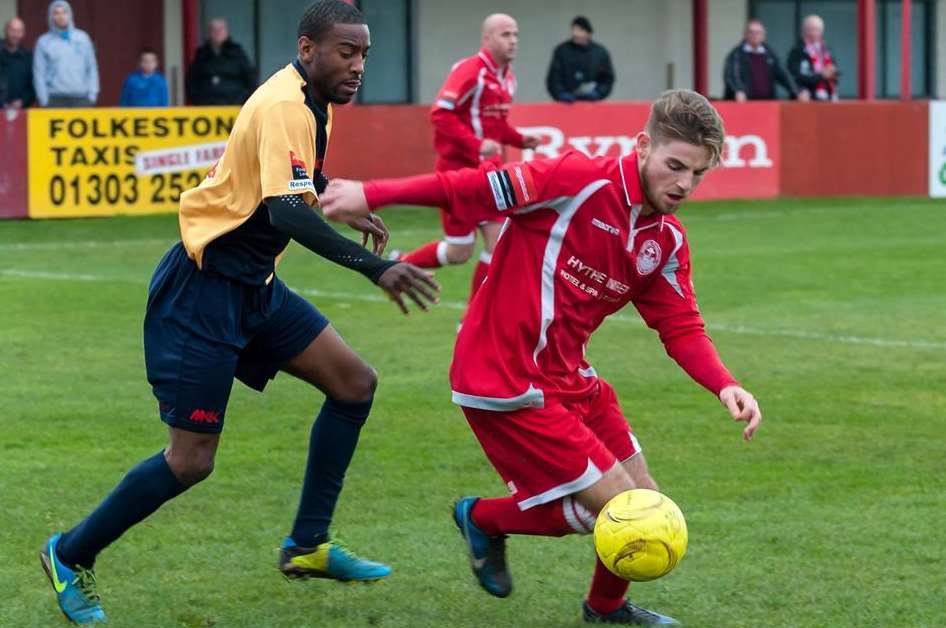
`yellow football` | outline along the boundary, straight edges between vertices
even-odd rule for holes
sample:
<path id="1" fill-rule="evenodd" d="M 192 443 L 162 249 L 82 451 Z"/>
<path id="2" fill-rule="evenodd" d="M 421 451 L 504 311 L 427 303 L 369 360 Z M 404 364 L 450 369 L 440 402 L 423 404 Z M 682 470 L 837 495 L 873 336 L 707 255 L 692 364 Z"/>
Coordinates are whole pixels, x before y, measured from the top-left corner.
<path id="1" fill-rule="evenodd" d="M 594 530 L 594 541 L 597 554 L 604 565 L 617 576 L 630 581 L 648 581 L 662 577 L 675 568 L 686 552 L 688 537 L 685 519 L 679 507 L 668 497 L 656 491 L 645 489 L 635 489 L 621 493 L 610 500 L 598 515 Z"/>

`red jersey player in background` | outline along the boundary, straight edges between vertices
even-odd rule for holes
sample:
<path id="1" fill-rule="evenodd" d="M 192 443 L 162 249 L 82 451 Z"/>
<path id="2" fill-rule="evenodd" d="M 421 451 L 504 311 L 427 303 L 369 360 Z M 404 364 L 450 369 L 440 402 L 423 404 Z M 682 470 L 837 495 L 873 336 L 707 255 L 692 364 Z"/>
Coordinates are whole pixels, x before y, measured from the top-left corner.
<path id="1" fill-rule="evenodd" d="M 396 203 L 444 206 L 474 216 L 486 206 L 508 217 L 494 254 L 496 268 L 473 300 L 457 340 L 450 376 L 454 402 L 460 405 L 484 451 L 513 494 L 509 498 L 463 498 L 455 505 L 454 518 L 467 543 L 474 571 L 484 589 L 501 598 L 512 592 L 505 560 L 505 534 L 557 535 L 591 532 L 597 512 L 616 494 L 635 487 L 656 489 L 637 439 L 631 432 L 612 388 L 587 363 L 583 352 L 592 333 L 604 319 L 630 302 L 659 334 L 668 354 L 696 381 L 717 396 L 734 420 L 747 423 L 742 436 L 749 441 L 763 418 L 756 401 L 725 368 L 704 329 L 691 282 L 690 256 L 684 228 L 674 213 L 719 159 L 724 137 L 722 121 L 710 102 L 694 92 L 674 89 L 658 98 L 632 155 L 591 159 L 575 150 L 552 160 L 365 183 L 335 181 L 321 198 L 324 215 L 344 221 L 369 214 L 369 209 Z M 598 561 L 583 612 L 585 621 L 644 625 L 676 623 L 673 619 L 638 607 L 625 600 L 628 583 L 613 575 Z M 645 358 L 629 361 L 629 369 L 646 369 Z"/>
<path id="2" fill-rule="evenodd" d="M 478 53 L 457 62 L 452 68 L 431 109 L 430 117 L 434 130 L 434 144 L 437 155 L 435 170 L 440 172 L 479 166 L 483 161 L 502 165 L 502 145 L 510 145 L 521 148 L 536 148 L 538 138 L 524 136 L 514 129 L 507 120 L 517 81 L 510 64 L 517 54 L 518 28 L 515 20 L 506 14 L 492 14 L 482 24 L 482 47 Z M 484 249 L 474 272 L 471 287 L 471 299 L 486 276 L 501 223 L 492 217 L 461 215 L 447 207 L 441 210 L 444 238 L 427 244 L 407 254 L 394 254 L 401 260 L 423 268 L 435 268 L 451 264 L 463 264 L 473 256 L 477 226 L 482 233 Z"/>

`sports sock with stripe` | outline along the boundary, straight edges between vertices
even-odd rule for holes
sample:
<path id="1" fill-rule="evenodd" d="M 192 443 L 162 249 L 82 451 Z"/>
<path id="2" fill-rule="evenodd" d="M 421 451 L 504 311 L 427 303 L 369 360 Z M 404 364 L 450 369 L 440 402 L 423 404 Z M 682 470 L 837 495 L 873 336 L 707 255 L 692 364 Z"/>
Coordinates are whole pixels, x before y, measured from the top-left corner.
<path id="1" fill-rule="evenodd" d="M 399 261 L 406 262 L 422 268 L 439 268 L 443 266 L 447 263 L 443 257 L 441 249 L 445 248 L 445 242 L 441 240 L 437 240 L 426 244 L 402 256 Z"/>
<path id="2" fill-rule="evenodd" d="M 490 536 L 496 536 L 504 534 L 514 534 L 544 536 L 562 536 L 577 532 L 566 520 L 563 510 L 562 500 L 540 505 L 521 511 L 513 497 L 503 497 L 501 498 L 484 498 L 477 501 L 472 510 L 471 516 L 474 524 L 484 533 Z"/>

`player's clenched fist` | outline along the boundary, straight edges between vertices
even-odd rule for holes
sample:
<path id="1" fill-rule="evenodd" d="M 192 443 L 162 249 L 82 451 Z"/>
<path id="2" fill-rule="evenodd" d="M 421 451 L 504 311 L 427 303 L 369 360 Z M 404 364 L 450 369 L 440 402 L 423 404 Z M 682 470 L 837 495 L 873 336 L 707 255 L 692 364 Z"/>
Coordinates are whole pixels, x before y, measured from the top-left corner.
<path id="1" fill-rule="evenodd" d="M 352 219 L 366 217 L 371 213 L 365 196 L 363 183 L 358 181 L 335 179 L 328 184 L 325 190 L 319 197 L 319 202 L 325 217 L 331 220 L 349 223 Z"/>
<path id="2" fill-rule="evenodd" d="M 393 265 L 380 276 L 377 283 L 398 305 L 406 316 L 409 312 L 403 297 L 405 294 L 424 311 L 428 310 L 428 303 L 435 304 L 439 301 L 440 286 L 433 278 L 433 274 L 423 270 L 411 264 L 402 262 Z"/>

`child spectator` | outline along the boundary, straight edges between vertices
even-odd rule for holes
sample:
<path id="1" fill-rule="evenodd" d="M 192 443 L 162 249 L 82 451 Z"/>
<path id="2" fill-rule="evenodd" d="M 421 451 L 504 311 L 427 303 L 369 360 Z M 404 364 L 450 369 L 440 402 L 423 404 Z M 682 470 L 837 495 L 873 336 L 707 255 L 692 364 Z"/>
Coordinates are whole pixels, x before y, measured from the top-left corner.
<path id="1" fill-rule="evenodd" d="M 127 77 L 123 86 L 120 99 L 120 107 L 166 107 L 169 103 L 169 98 L 167 82 L 163 76 L 158 70 L 159 62 L 156 51 L 145 48 L 139 54 L 139 68 Z"/>

